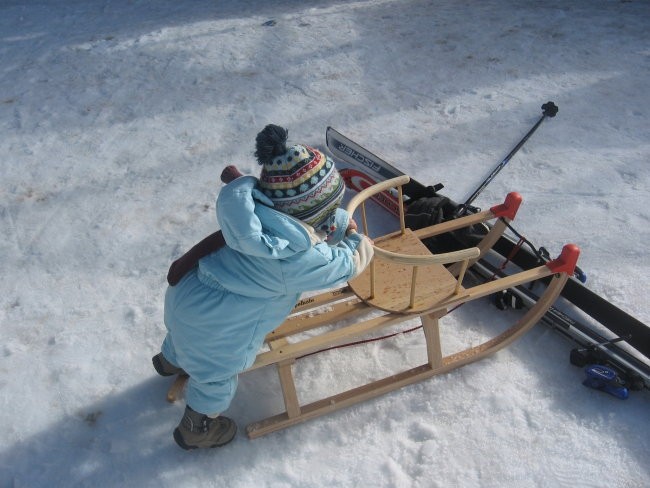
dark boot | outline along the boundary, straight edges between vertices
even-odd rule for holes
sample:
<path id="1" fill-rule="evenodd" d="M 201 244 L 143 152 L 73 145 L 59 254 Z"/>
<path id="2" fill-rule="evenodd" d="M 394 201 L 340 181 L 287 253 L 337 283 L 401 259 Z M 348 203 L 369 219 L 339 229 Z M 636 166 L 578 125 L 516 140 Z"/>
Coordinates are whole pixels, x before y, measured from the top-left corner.
<path id="1" fill-rule="evenodd" d="M 197 412 L 186 406 L 183 418 L 173 434 L 175 440 L 180 447 L 187 450 L 199 448 L 209 448 L 220 447 L 228 443 L 234 439 L 237 431 L 237 427 L 234 421 L 224 416 L 219 416 L 215 418 L 211 418 L 203 414 Z"/>
<path id="2" fill-rule="evenodd" d="M 164 376 L 170 376 L 180 374 L 186 374 L 184 370 L 176 366 L 171 363 L 164 357 L 162 353 L 159 353 L 152 358 L 152 362 L 155 369 L 159 375 Z"/>

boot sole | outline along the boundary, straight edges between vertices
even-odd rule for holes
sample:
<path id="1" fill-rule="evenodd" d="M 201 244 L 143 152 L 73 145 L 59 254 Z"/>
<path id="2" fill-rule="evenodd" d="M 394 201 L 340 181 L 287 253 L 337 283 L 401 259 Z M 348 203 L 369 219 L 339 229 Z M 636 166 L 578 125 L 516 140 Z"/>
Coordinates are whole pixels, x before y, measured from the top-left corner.
<path id="1" fill-rule="evenodd" d="M 175 441 L 182 449 L 186 450 L 190 450 L 197 449 L 203 446 L 189 445 L 185 442 L 179 429 L 177 427 L 173 433 L 173 437 Z M 209 446 L 205 446 L 205 448 L 212 448 L 221 447 L 233 441 L 235 437 L 237 432 L 237 427 L 235 423 L 234 430 L 231 437 L 224 441 L 220 442 L 214 444 Z"/>

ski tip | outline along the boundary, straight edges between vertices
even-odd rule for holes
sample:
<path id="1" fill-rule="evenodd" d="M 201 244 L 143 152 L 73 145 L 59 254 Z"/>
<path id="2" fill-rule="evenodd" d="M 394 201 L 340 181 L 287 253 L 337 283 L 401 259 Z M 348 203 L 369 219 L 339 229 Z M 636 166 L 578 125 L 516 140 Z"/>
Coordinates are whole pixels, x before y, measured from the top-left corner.
<path id="1" fill-rule="evenodd" d="M 554 273 L 565 273 L 571 276 L 574 272 L 576 267 L 580 252 L 580 250 L 578 246 L 574 244 L 568 244 L 563 247 L 561 254 L 554 260 L 550 261 L 545 265 Z"/>
<path id="2" fill-rule="evenodd" d="M 510 220 L 514 219 L 523 200 L 523 197 L 519 193 L 515 192 L 510 192 L 506 197 L 504 203 L 494 206 L 490 210 L 494 215 L 496 217 L 501 217 L 506 218 Z"/>

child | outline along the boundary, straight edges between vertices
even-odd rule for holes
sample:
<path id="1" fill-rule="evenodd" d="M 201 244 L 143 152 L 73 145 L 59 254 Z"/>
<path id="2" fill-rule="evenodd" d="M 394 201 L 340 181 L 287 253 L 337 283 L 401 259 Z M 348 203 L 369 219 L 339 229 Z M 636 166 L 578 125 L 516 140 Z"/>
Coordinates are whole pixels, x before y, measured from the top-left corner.
<path id="1" fill-rule="evenodd" d="M 153 357 L 154 368 L 163 376 L 185 372 L 190 375 L 186 396 L 187 405 L 180 423 L 174 432 L 174 439 L 184 449 L 218 447 L 230 442 L 236 434 L 236 423 L 220 414 L 228 408 L 235 393 L 238 374 L 252 364 L 267 334 L 280 325 L 289 314 L 302 292 L 336 286 L 360 274 L 372 258 L 372 245 L 366 237 L 355 232 L 357 226 L 344 210 L 339 208 L 344 192 L 344 184 L 332 161 L 319 151 L 303 145 L 286 146 L 287 130 L 275 125 L 268 125 L 256 137 L 256 156 L 262 168 L 260 179 L 250 176 L 241 176 L 222 188 L 217 200 L 217 217 L 221 230 L 211 253 L 204 256 L 185 274 L 176 271 L 178 283 L 166 291 L 164 318 L 168 332 L 159 354 Z"/>

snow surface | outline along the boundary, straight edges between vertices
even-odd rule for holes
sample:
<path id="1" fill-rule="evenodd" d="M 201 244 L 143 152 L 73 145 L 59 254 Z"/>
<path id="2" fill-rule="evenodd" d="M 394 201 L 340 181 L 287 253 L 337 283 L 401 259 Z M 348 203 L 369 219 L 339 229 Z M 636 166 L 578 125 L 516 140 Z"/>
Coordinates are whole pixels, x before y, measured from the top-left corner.
<path id="1" fill-rule="evenodd" d="M 475 203 L 484 207 L 499 202 L 509 190 L 525 196 L 516 227 L 556 255 L 564 243 L 577 242 L 590 287 L 648 324 L 650 141 L 650 4 L 646 1 L 452 1 L 323 1 L 85 0 L 0 1 L 0 235 L 0 319 L 2 335 L 0 362 L 0 487 L 82 486 L 374 487 L 650 487 L 650 399 L 646 390 L 623 401 L 580 385 L 584 373 L 567 362 L 572 343 L 542 325 L 492 358 L 382 397 L 251 442 L 242 427 L 281 410 L 276 373 L 269 368 L 244 375 L 229 414 L 241 427 L 237 440 L 223 449 L 188 453 L 176 447 L 170 434 L 182 415 L 183 403 L 169 404 L 163 399 L 170 380 L 156 376 L 149 362 L 164 336 L 162 317 L 166 270 L 171 261 L 216 228 L 214 203 L 223 166 L 235 162 L 245 173 L 258 173 L 252 154 L 255 134 L 268 122 L 288 126 L 292 140 L 323 147 L 329 124 L 425 183 L 444 182 L 448 196 L 462 201 L 541 116 L 541 104 L 552 99 L 559 107 L 559 116 L 545 123 Z M 421 334 L 413 333 L 361 347 L 333 351 L 298 362 L 297 383 L 308 401 L 424 361 Z M 453 351 L 517 315 L 495 311 L 486 301 L 465 306 L 443 320 L 444 351 Z"/>

